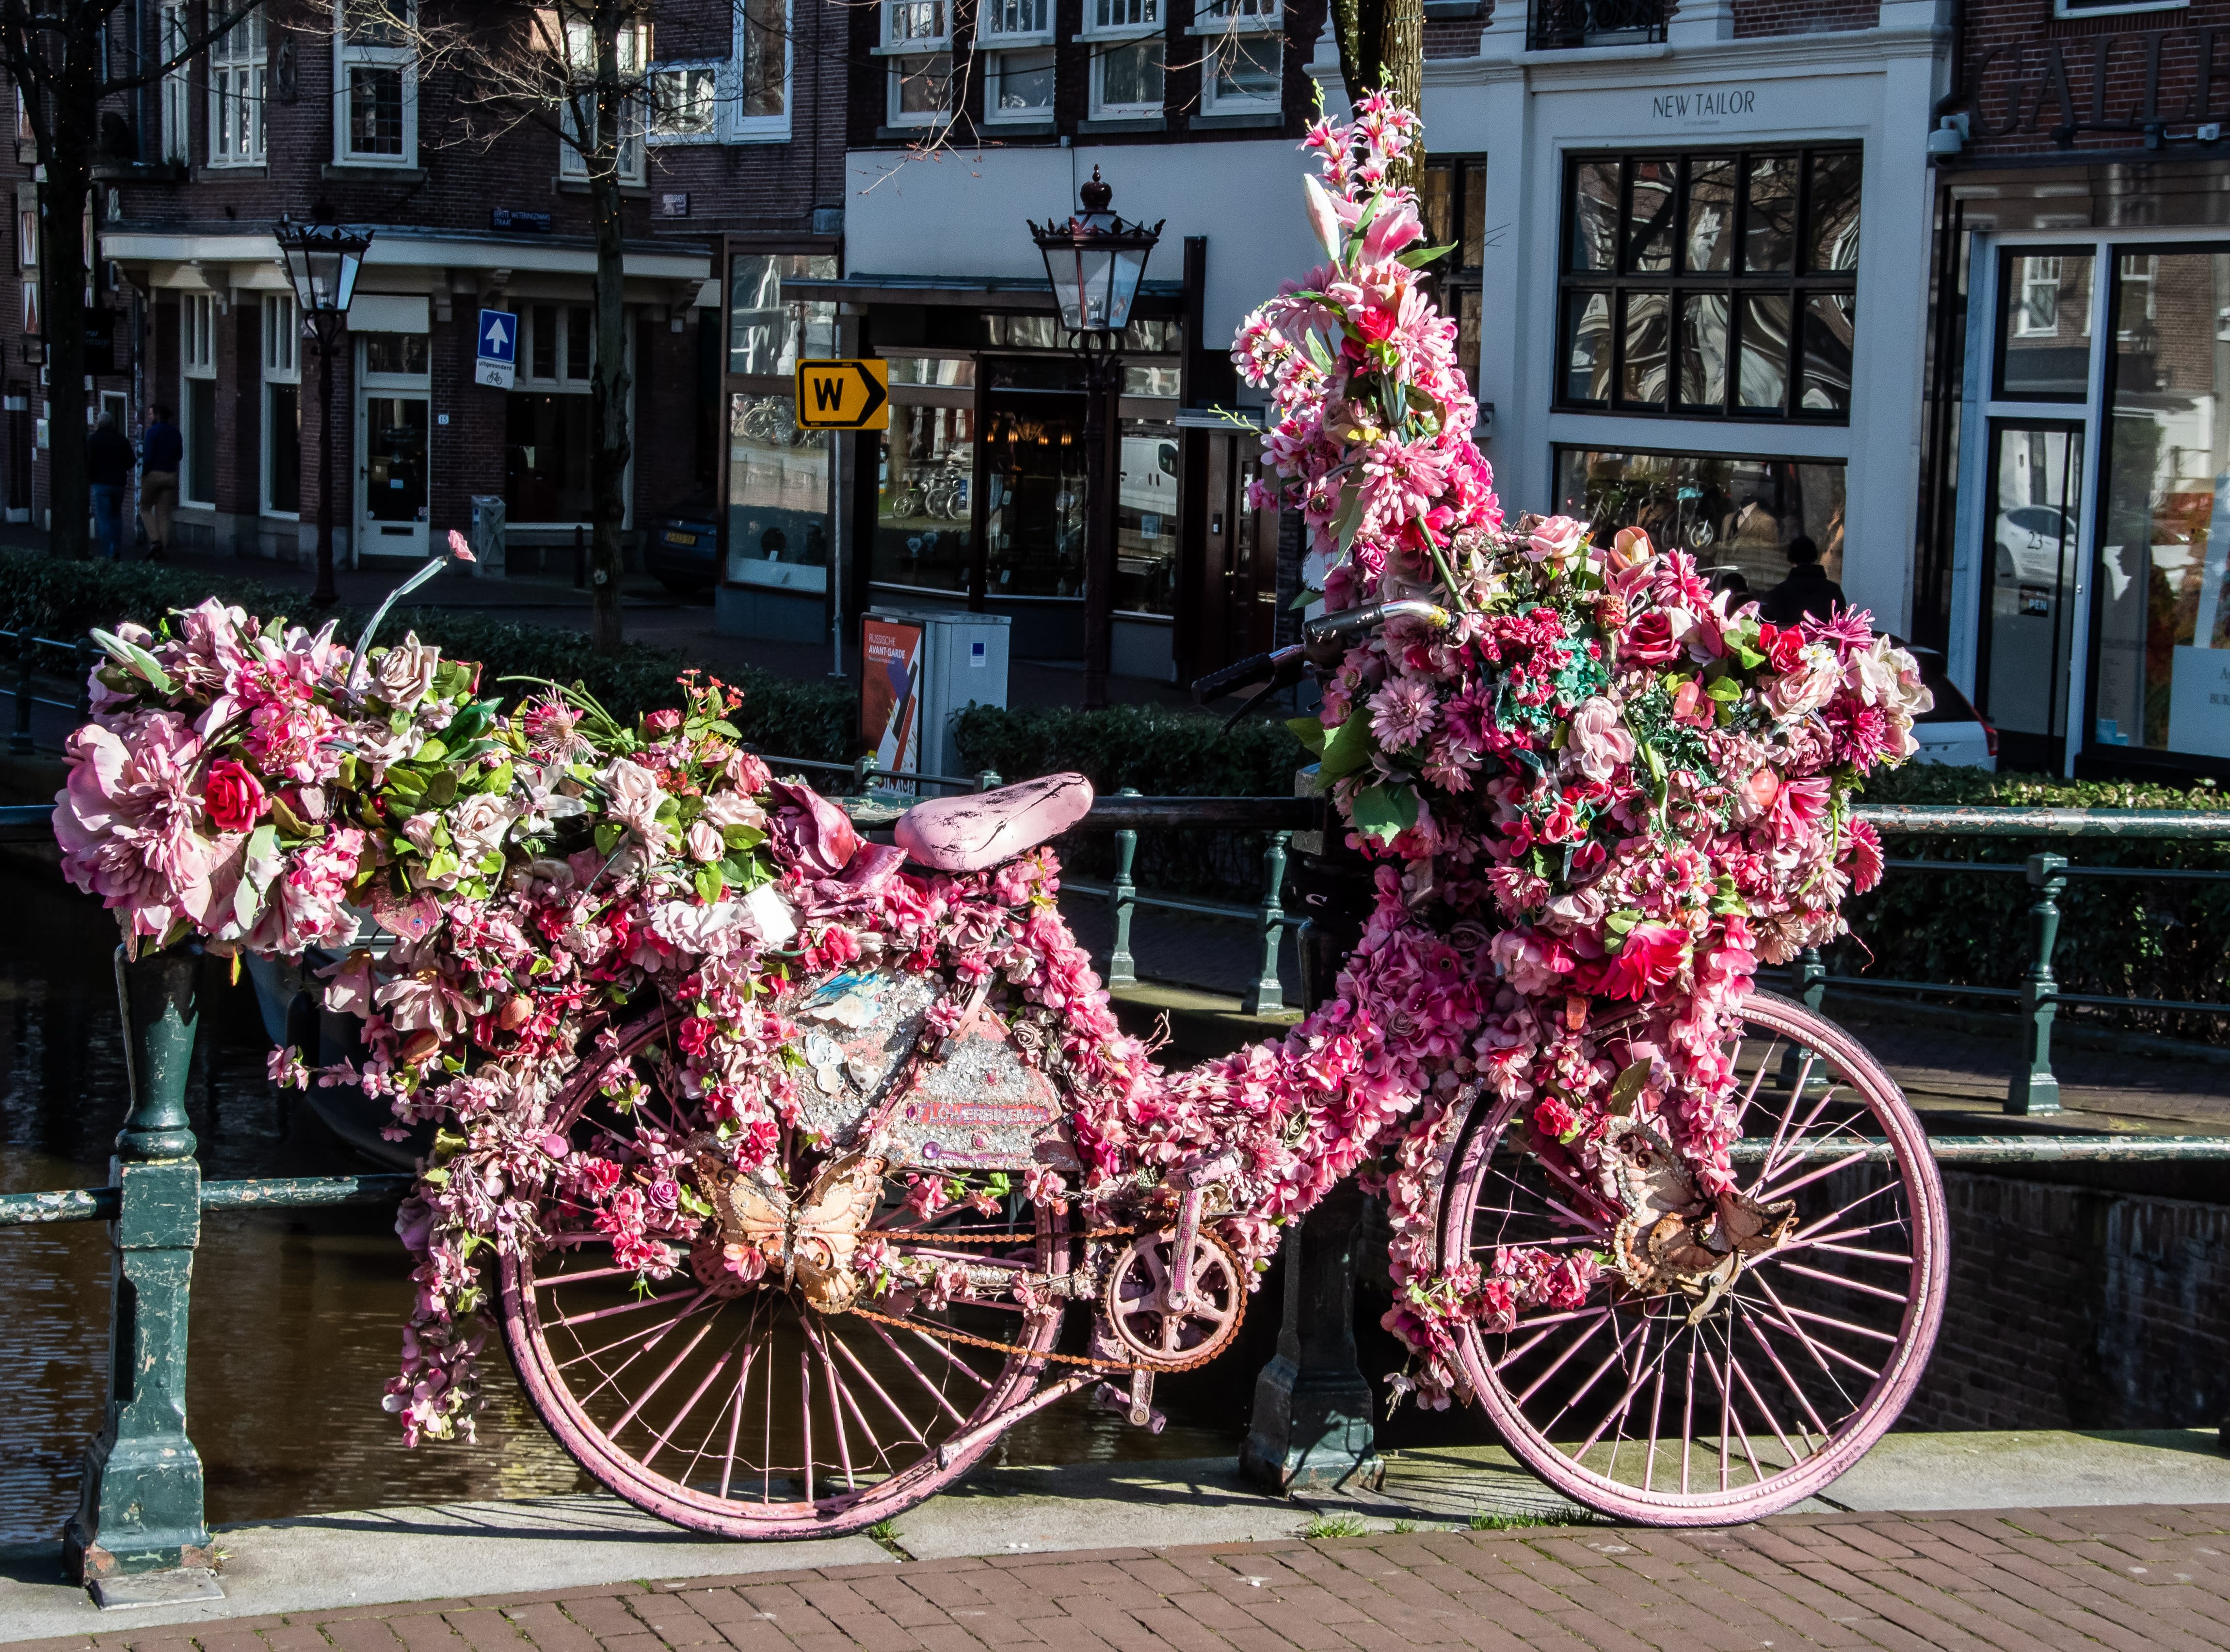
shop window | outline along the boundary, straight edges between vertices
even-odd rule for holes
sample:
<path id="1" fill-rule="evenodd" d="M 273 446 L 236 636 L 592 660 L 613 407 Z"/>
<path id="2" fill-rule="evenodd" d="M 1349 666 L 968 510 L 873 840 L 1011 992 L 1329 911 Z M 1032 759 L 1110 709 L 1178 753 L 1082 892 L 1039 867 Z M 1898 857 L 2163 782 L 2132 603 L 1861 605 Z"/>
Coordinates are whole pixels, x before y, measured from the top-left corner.
<path id="1" fill-rule="evenodd" d="M 411 167 L 416 164 L 417 67 L 414 45 L 415 0 L 336 0 L 335 80 L 336 161 L 349 164 Z"/>
<path id="2" fill-rule="evenodd" d="M 249 12 L 209 48 L 209 164 L 213 167 L 263 164 L 266 160 L 265 103 L 267 82 L 267 37 L 264 15 L 259 10 Z"/>
<path id="3" fill-rule="evenodd" d="M 160 88 L 160 159 L 170 164 L 185 164 L 191 156 L 190 113 L 192 93 L 188 46 L 190 37 L 185 0 L 165 0 L 158 13 L 158 41 L 163 67 Z"/>
<path id="4" fill-rule="evenodd" d="M 1117 575 L 1113 590 L 1116 610 L 1170 616 L 1175 610 L 1179 447 L 1176 426 L 1169 421 L 1126 418 L 1120 421 L 1119 471 L 1116 527 Z"/>
<path id="5" fill-rule="evenodd" d="M 2089 734 L 2097 746 L 2143 748 L 2216 759 L 2230 758 L 2230 496 L 2222 453 L 2230 434 L 2220 405 L 2226 391 L 2215 321 L 2230 284 L 2230 253 L 2207 251 L 2116 253 L 2104 465 L 2100 479 L 2104 498 L 2095 567 L 2097 633 Z"/>
<path id="6" fill-rule="evenodd" d="M 1052 119 L 1056 75 L 1052 0 L 983 0 L 977 10 L 976 45 L 984 66 L 984 110 L 987 121 L 1041 121 Z"/>
<path id="7" fill-rule="evenodd" d="M 792 396 L 785 392 L 736 392 L 730 396 L 728 505 L 730 581 L 817 592 L 825 590 L 829 544 L 828 514 L 830 445 L 825 433 L 798 430 Z"/>
<path id="8" fill-rule="evenodd" d="M 186 292 L 181 295 L 181 433 L 185 452 L 180 484 L 184 501 L 203 505 L 214 505 L 217 467 L 216 357 L 217 316 L 214 294 Z"/>
<path id="9" fill-rule="evenodd" d="M 886 123 L 893 127 L 936 125 L 949 120 L 953 112 L 954 84 L 951 12 L 946 0 L 882 0 L 882 42 L 875 50 L 887 59 Z"/>
<path id="10" fill-rule="evenodd" d="M 785 301 L 781 287 L 783 278 L 828 280 L 837 275 L 836 260 L 829 254 L 739 254 L 732 260 L 729 280 L 729 373 L 743 376 L 790 376 L 801 353 L 808 360 L 835 356 L 835 304 L 828 301 Z"/>
<path id="11" fill-rule="evenodd" d="M 1862 161 L 1857 149 L 1823 149 L 1576 157 L 1566 169 L 1557 403 L 1639 414 L 1847 422 L 1850 415 Z M 1453 199 L 1441 215 L 1453 226 Z M 1434 208 L 1428 174 L 1426 208 Z"/>
<path id="12" fill-rule="evenodd" d="M 261 303 L 263 408 L 261 470 L 264 511 L 290 516 L 300 511 L 300 319 L 292 294 L 266 293 Z"/>
<path id="13" fill-rule="evenodd" d="M 1840 582 L 1844 537 L 1845 466 L 1841 460 L 1811 460 L 1731 455 L 1653 453 L 1560 447 L 1554 450 L 1556 510 L 1595 524 L 1599 535 L 1628 525 L 1641 526 L 1660 549 L 1688 550 L 1718 583 L 1760 599 L 1790 573 L 1786 548 L 1800 533 L 1813 539 L 1830 578 Z"/>
<path id="14" fill-rule="evenodd" d="M 1468 379 L 1476 376 L 1479 360 L 1486 215 L 1486 159 L 1479 156 L 1430 157 L 1418 194 L 1427 245 L 1453 249 L 1425 272 L 1428 287 L 1442 312 L 1456 317 L 1459 325 L 1458 359 Z"/>
<path id="15" fill-rule="evenodd" d="M 975 415 L 972 407 L 895 402 L 881 448 L 870 575 L 876 582 L 944 591 L 967 590 L 974 557 L 972 491 L 975 473 Z M 1000 480 L 994 477 L 994 520 Z"/>
<path id="16" fill-rule="evenodd" d="M 1995 395 L 2001 399 L 2081 402 L 2088 398 L 2094 253 L 2086 247 L 2059 250 L 2007 252 L 2001 262 Z"/>

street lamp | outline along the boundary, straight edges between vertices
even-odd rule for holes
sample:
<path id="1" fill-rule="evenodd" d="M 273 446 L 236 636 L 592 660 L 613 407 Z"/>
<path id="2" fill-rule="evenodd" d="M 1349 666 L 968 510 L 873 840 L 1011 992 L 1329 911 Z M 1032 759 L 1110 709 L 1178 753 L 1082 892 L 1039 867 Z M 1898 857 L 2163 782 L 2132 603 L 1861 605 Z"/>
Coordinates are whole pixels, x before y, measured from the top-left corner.
<path id="1" fill-rule="evenodd" d="M 338 602 L 333 557 L 334 429 L 332 368 L 333 350 L 352 299 L 357 279 L 372 231 L 344 227 L 330 222 L 330 209 L 320 209 L 319 222 L 305 223 L 285 216 L 274 232 L 284 259 L 304 332 L 314 337 L 319 349 L 321 421 L 316 585 L 311 599 L 313 607 L 331 607 Z"/>
<path id="2" fill-rule="evenodd" d="M 1163 226 L 1125 222 L 1109 210 L 1112 190 L 1095 167 L 1091 179 L 1080 187 L 1081 214 L 1028 226 L 1044 259 L 1062 324 L 1084 364 L 1087 400 L 1083 436 L 1086 464 L 1085 708 L 1101 709 L 1106 705 L 1115 569 L 1115 498 L 1108 485 L 1107 401 L 1121 386 L 1120 348 L 1149 257 Z"/>

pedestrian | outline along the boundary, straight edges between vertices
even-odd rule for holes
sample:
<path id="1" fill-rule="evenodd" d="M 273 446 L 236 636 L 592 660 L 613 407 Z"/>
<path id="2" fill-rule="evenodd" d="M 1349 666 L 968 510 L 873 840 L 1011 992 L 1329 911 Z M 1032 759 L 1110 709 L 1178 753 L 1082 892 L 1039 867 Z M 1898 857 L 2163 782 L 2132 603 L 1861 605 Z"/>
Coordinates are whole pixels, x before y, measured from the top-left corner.
<path id="1" fill-rule="evenodd" d="M 87 461 L 99 556 L 106 560 L 120 560 L 121 510 L 135 456 L 131 442 L 118 431 L 113 412 L 102 411 L 88 441 Z"/>
<path id="2" fill-rule="evenodd" d="M 1814 540 L 1801 533 L 1790 541 L 1785 552 L 1792 566 L 1790 575 L 1759 601 L 1760 615 L 1766 621 L 1784 627 L 1793 627 L 1806 617 L 1826 620 L 1834 609 L 1847 605 L 1840 586 L 1828 577 Z"/>
<path id="3" fill-rule="evenodd" d="M 140 513 L 149 537 L 148 560 L 162 560 L 166 551 L 173 515 L 177 503 L 179 472 L 184 458 L 183 439 L 177 428 L 170 422 L 171 408 L 159 403 L 149 406 L 140 455 L 141 472 Z"/>

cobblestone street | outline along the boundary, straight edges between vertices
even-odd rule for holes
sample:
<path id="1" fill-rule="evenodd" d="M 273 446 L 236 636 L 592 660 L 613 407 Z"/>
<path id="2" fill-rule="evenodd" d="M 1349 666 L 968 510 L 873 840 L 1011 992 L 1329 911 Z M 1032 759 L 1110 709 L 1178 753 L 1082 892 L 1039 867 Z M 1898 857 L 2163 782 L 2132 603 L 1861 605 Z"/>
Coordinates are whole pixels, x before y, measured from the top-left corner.
<path id="1" fill-rule="evenodd" d="M 2230 1507 L 2218 1505 L 1929 1514 L 1784 1516 L 1747 1527 L 1679 1533 L 1605 1527 L 1550 1527 L 904 1562 L 293 1614 L 22 1643 L 26 1652 L 661 1652 L 661 1648 L 956 1652 L 1041 1643 L 1071 1652 L 1396 1649 L 1412 1646 L 1729 1652 L 1740 1648 L 2111 1649 L 2113 1652 L 2230 1647 Z"/>

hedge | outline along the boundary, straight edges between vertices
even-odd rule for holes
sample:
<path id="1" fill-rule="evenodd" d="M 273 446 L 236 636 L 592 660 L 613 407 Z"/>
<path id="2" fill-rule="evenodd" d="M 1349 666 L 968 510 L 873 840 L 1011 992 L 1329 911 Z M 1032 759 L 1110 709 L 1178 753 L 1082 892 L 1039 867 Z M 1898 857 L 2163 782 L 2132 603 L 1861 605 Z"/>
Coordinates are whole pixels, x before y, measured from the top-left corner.
<path id="1" fill-rule="evenodd" d="M 2076 877 L 2067 883 L 2054 965 L 2063 990 L 2081 993 L 2230 1004 L 2230 882 Z M 1964 874 L 1892 869 L 1876 890 L 1849 903 L 1853 936 L 1829 952 L 1834 972 L 1970 986 L 2018 987 L 2029 963 L 2028 910 L 2033 897 L 2025 877 L 2005 872 Z M 2047 807 L 2173 809 L 2230 813 L 2230 800 L 2211 781 L 2184 787 L 2117 781 L 2069 781 L 2046 775 L 1917 765 L 1882 775 L 1868 787 L 1866 800 L 1886 803 Z M 2074 865 L 2230 871 L 2230 843 L 2095 839 L 1966 839 L 1898 836 L 1885 844 L 1892 858 L 2021 864 L 2034 852 L 2056 852 Z M 2063 1006 L 2061 1017 L 2217 1043 L 2230 1043 L 2230 1018 Z"/>

